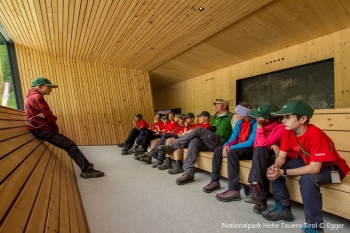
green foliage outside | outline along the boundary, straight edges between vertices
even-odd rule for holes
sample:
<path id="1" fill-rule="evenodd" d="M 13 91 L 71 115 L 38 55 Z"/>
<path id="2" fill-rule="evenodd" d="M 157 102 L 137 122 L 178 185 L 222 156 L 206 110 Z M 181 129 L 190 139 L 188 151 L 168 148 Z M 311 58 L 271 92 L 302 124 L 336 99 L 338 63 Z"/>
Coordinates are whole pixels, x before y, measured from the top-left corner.
<path id="1" fill-rule="evenodd" d="M 5 40 L 0 33 L 0 79 L 3 79 L 1 80 L 0 81 L 0 101 L 2 98 L 3 86 L 3 82 L 9 82 L 11 83 L 10 88 L 10 96 L 8 102 L 8 107 L 17 109 L 17 105 L 13 86 L 13 81 L 10 63 L 8 53 L 7 44 Z M 0 104 L 1 106 L 1 101 Z"/>

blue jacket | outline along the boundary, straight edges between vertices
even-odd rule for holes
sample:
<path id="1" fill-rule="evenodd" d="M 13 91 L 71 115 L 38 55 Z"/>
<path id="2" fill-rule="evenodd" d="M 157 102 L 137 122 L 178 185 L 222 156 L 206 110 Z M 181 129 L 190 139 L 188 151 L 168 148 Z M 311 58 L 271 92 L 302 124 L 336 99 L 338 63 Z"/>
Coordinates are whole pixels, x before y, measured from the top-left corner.
<path id="1" fill-rule="evenodd" d="M 236 144 L 239 140 L 239 135 L 241 127 L 243 121 L 241 120 L 236 123 L 230 138 L 224 145 L 225 146 L 230 145 L 230 149 L 245 148 L 253 147 L 254 143 L 255 135 L 256 137 L 257 124 L 256 120 L 252 119 L 250 122 L 250 132 L 248 140 L 244 142 L 237 144 Z"/>

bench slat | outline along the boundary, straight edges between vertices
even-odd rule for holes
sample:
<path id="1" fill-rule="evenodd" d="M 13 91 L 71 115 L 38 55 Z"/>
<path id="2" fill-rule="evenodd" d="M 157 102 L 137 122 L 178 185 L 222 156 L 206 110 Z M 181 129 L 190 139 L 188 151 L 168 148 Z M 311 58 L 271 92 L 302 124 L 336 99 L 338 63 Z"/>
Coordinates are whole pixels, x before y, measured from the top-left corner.
<path id="1" fill-rule="evenodd" d="M 60 198 L 59 199 L 60 193 L 60 187 L 61 165 L 61 156 L 62 154 L 60 149 L 59 151 L 57 147 L 56 146 L 53 153 L 57 154 L 55 167 L 52 186 L 50 199 L 48 212 L 47 219 L 46 231 L 44 232 L 51 233 L 55 233 L 60 232 L 59 229 L 59 212 L 60 212 L 59 208 L 60 202 L 59 204 Z"/>
<path id="2" fill-rule="evenodd" d="M 12 138 L 8 140 L 0 142 L 0 149 L 1 147 L 0 155 L 0 159 L 12 151 L 16 150 L 19 146 L 20 147 L 26 143 L 33 140 L 35 137 L 34 135 L 28 132 L 27 133 L 14 138 Z"/>
<path id="3" fill-rule="evenodd" d="M 40 158 L 46 148 L 45 146 L 38 146 L 35 151 L 29 151 L 32 152 L 32 156 L 30 156 L 0 185 L 0 198 L 1 202 L 0 209 L 0 222 L 1 222 L 5 214 L 17 196 L 19 192 L 27 180 L 34 167 L 33 167 L 37 162 Z M 27 153 L 25 156 L 29 154 Z"/>
<path id="4" fill-rule="evenodd" d="M 8 120 L 1 120 L 0 118 L 0 129 L 12 128 L 16 127 L 20 127 L 28 125 L 27 121 L 20 121 L 16 120 L 18 121 Z"/>
<path id="5" fill-rule="evenodd" d="M 46 152 L 50 154 L 50 159 L 44 175 L 43 180 L 36 200 L 40 200 L 41 201 L 36 201 L 26 229 L 26 232 L 30 233 L 33 232 L 44 232 L 46 226 L 46 222 L 47 214 L 51 192 L 52 182 L 54 171 L 56 160 L 56 154 L 54 153 L 54 149 L 51 144 L 46 151 Z"/>
<path id="6" fill-rule="evenodd" d="M 70 204 L 68 200 L 68 194 L 67 185 L 65 185 L 67 181 L 67 176 L 66 178 L 68 165 L 67 162 L 67 156 L 66 154 L 62 152 L 61 161 L 62 161 L 61 172 L 61 177 L 60 202 L 60 231 L 65 232 L 70 232 L 70 228 L 69 209 L 68 205 Z"/>
<path id="7" fill-rule="evenodd" d="M 28 129 L 25 127 L 18 127 L 20 128 L 3 129 L 0 130 L 0 141 L 1 141 L 14 137 L 24 134 L 28 133 Z"/>
<path id="8" fill-rule="evenodd" d="M 20 115 L 24 116 L 25 114 L 25 112 L 23 111 L 18 110 L 10 108 L 7 108 L 3 106 L 0 106 L 0 112 L 4 113 L 8 113 L 13 114 Z"/>
<path id="9" fill-rule="evenodd" d="M 310 123 L 315 125 L 321 129 L 325 131 L 325 130 L 342 131 L 350 131 L 350 115 L 348 114 L 341 114 L 340 113 L 336 114 L 316 115 L 310 119 Z"/>
<path id="10" fill-rule="evenodd" d="M 38 161 L 34 159 L 30 162 L 29 161 L 24 165 L 27 167 L 34 168 L 33 173 L 29 177 L 27 181 L 22 189 L 9 213 L 7 215 L 2 224 L 2 228 L 0 230 L 4 232 L 21 233 L 25 230 L 26 224 L 31 213 L 31 210 L 36 200 L 37 194 L 39 190 L 47 164 L 49 160 L 51 152 L 45 149 L 48 147 L 42 143 L 39 147 L 44 147 L 41 151 L 39 148 L 33 153 L 37 153 L 37 155 L 32 155 L 30 158 L 36 157 L 41 160 Z M 44 150 L 44 154 L 40 154 L 42 150 Z M 19 172 L 19 168 L 15 172 Z M 41 217 L 45 218 L 45 215 Z"/>
<path id="11" fill-rule="evenodd" d="M 73 165 L 72 161 L 67 153 L 64 153 L 66 160 L 67 169 L 66 170 L 66 180 L 67 186 L 68 200 L 69 206 L 68 204 L 69 212 L 70 232 L 79 232 L 79 227 L 77 214 L 76 207 L 76 201 L 80 202 L 78 201 L 80 200 L 75 200 L 73 193 L 73 184 L 71 176 L 74 172 Z"/>
<path id="12" fill-rule="evenodd" d="M 24 115 L 20 115 L 8 113 L 0 112 L 0 119 L 7 120 L 12 120 L 27 121 L 25 116 Z"/>
<path id="13" fill-rule="evenodd" d="M 34 140 L 30 142 L 25 146 L 20 148 L 9 155 L 0 160 L 0 168 L 1 166 L 0 175 L 0 183 L 4 182 L 5 177 L 9 175 L 23 160 L 25 160 L 28 155 L 32 153 L 32 152 L 36 147 L 42 143 L 42 141 L 37 139 L 34 139 Z"/>

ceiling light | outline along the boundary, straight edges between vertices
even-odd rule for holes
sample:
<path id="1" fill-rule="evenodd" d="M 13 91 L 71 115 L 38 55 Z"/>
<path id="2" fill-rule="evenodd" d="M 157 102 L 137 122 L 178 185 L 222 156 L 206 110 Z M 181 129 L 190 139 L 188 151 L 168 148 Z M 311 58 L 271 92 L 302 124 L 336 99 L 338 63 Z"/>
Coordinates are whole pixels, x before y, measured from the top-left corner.
<path id="1" fill-rule="evenodd" d="M 198 9 L 199 11 L 203 11 L 205 9 L 203 7 L 199 7 Z"/>

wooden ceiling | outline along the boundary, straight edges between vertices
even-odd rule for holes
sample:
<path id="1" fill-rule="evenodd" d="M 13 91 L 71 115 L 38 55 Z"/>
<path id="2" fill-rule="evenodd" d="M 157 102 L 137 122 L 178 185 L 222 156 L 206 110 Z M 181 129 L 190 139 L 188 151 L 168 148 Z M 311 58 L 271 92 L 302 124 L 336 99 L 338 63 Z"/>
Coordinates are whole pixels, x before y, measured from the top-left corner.
<path id="1" fill-rule="evenodd" d="M 48 53 L 54 56 L 100 63 L 116 66 L 149 71 L 154 90 L 268 53 L 340 30 L 350 27 L 350 1 L 345 0 L 199 0 L 45 0 L 0 0 L 0 20 L 15 43 Z M 204 11 L 198 11 L 199 7 L 203 7 Z"/>

